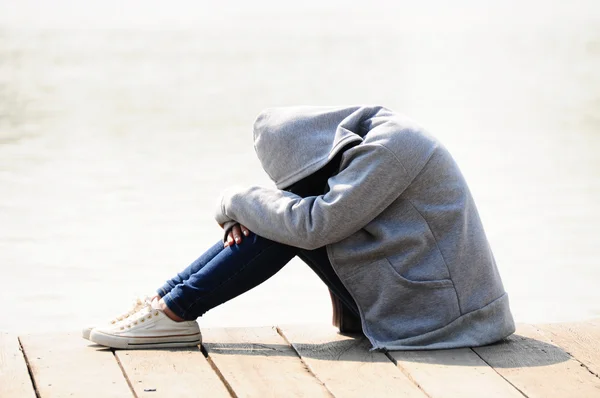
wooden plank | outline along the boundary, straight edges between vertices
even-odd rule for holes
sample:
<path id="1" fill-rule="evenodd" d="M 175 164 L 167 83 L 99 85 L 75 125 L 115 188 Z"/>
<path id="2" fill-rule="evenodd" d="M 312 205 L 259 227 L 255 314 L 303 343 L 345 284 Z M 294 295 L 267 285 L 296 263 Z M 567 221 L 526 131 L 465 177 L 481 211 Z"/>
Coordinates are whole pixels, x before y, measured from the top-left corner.
<path id="1" fill-rule="evenodd" d="M 202 353 L 198 348 L 184 348 L 180 349 L 140 350 L 116 350 L 115 354 L 122 366 L 126 376 L 138 397 L 150 396 L 155 397 L 196 397 L 200 396 L 221 397 L 227 397 L 231 396 L 217 374 L 213 370 Z"/>
<path id="2" fill-rule="evenodd" d="M 20 349 L 19 341 L 16 335 L 1 333 L 0 336 L 0 397 L 5 398 L 20 398 L 35 397 L 34 389 L 31 381 L 23 354 Z"/>
<path id="3" fill-rule="evenodd" d="M 282 333 L 300 355 L 302 359 L 321 382 L 337 397 L 416 397 L 423 398 L 427 396 L 398 369 L 386 355 L 380 352 L 370 351 L 371 346 L 367 339 L 363 337 L 355 338 L 338 334 L 335 328 L 323 325 L 305 325 L 301 326 L 285 326 L 279 327 Z"/>
<path id="4" fill-rule="evenodd" d="M 42 398 L 51 397 L 88 397 L 92 396 L 113 397 L 129 397 L 133 395 L 113 354 L 110 350 L 93 344 L 83 339 L 79 333 L 70 334 L 21 335 L 20 340 L 25 354 L 28 360 L 37 390 Z"/>
<path id="5" fill-rule="evenodd" d="M 264 327 L 262 328 L 243 328 L 207 329 L 203 330 L 203 345 L 209 356 L 231 388 L 238 397 L 330 397 L 330 395 L 320 382 L 309 372 L 293 350 L 277 332 L 275 328 Z"/>
<path id="6" fill-rule="evenodd" d="M 596 398 L 600 397 L 600 380 L 591 373 L 562 349 L 552 344 L 548 338 L 536 327 L 529 325 L 520 325 L 516 335 L 509 337 L 505 342 L 489 346 L 474 348 L 474 351 L 508 381 L 530 398 L 538 397 L 543 398 L 585 397 Z"/>
<path id="7" fill-rule="evenodd" d="M 501 398 L 508 397 L 523 398 L 522 394 L 509 383 L 500 376 L 475 353 L 469 348 L 458 349 L 427 351 L 392 351 L 387 354 L 394 359 L 399 367 L 432 398 L 449 398 L 453 397 L 462 398 L 480 398 L 485 390 L 485 398 Z"/>
<path id="8" fill-rule="evenodd" d="M 600 375 L 600 323 L 592 321 L 572 324 L 551 324 L 539 325 L 539 328 L 543 330 L 550 339 L 554 343 L 561 347 L 571 355 L 584 364 L 593 372 L 597 375 Z"/>

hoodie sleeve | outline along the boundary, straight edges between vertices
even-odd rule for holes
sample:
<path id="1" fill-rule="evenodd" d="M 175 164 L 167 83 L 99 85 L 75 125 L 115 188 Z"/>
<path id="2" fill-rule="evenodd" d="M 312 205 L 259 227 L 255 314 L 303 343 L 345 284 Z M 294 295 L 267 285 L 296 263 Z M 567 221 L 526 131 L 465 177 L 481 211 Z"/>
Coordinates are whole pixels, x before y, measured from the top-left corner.
<path id="1" fill-rule="evenodd" d="M 292 193 L 276 189 L 253 186 L 245 189 L 232 189 L 225 192 L 222 197 L 215 217 L 219 223 L 235 220 L 260 236 L 282 243 L 310 250 L 342 240 L 364 227 L 390 205 L 410 184 L 412 178 L 392 151 L 379 143 L 369 144 L 365 143 L 349 150 L 353 153 L 340 172 L 328 180 L 330 190 L 324 195 L 303 198 Z"/>

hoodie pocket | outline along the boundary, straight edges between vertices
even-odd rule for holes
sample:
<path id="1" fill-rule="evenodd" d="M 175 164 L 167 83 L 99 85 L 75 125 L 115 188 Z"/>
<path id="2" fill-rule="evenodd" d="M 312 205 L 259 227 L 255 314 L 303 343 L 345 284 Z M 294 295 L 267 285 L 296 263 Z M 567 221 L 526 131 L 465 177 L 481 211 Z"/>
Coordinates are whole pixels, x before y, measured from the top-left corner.
<path id="1" fill-rule="evenodd" d="M 389 267 L 390 270 L 396 274 L 398 283 L 406 287 L 417 288 L 429 288 L 433 289 L 440 288 L 445 288 L 450 287 L 454 288 L 454 282 L 450 279 L 445 279 L 431 280 L 421 281 L 411 280 L 398 273 L 389 260 L 387 258 L 382 260 L 380 265 Z"/>
<path id="2" fill-rule="evenodd" d="M 348 288 L 353 294 L 363 313 L 372 337 L 381 342 L 398 340 L 415 336 L 443 327 L 460 316 L 457 296 L 452 281 L 448 279 L 427 281 L 411 281 L 401 276 L 393 267 L 387 259 L 381 259 L 364 266 L 348 278 Z"/>

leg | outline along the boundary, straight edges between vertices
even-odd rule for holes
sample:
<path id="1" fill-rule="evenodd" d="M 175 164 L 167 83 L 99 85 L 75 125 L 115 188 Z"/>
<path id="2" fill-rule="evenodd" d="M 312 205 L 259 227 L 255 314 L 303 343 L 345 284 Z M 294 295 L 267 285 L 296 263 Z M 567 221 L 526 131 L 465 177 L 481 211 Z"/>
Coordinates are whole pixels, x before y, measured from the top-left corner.
<path id="1" fill-rule="evenodd" d="M 326 249 L 324 247 L 311 251 L 305 250 L 299 250 L 298 255 L 320 278 L 324 283 L 328 286 L 332 302 L 333 312 L 333 325 L 339 328 L 340 332 L 345 333 L 357 333 L 362 331 L 360 316 L 358 308 L 352 297 L 335 272 L 328 258 Z"/>
<path id="2" fill-rule="evenodd" d="M 204 267 L 216 256 L 223 250 L 223 242 L 217 242 L 186 268 L 171 279 L 166 281 L 166 282 L 161 288 L 157 289 L 157 293 L 161 298 L 171 291 L 176 286 L 183 283 L 187 280 L 194 274 Z"/>
<path id="3" fill-rule="evenodd" d="M 209 251 L 177 277 L 167 283 L 167 285 L 179 278 L 183 281 L 172 287 L 162 298 L 169 309 L 179 317 L 188 320 L 196 319 L 207 311 L 257 286 L 275 274 L 297 254 L 299 249 L 271 241 L 252 234 L 243 239 L 243 243 L 225 248 L 219 243 L 220 247 L 213 246 L 214 252 Z"/>
<path id="4" fill-rule="evenodd" d="M 95 328 L 90 332 L 89 339 L 98 344 L 121 349 L 195 346 L 201 343 L 201 332 L 195 319 L 207 311 L 255 287 L 276 273 L 296 255 L 299 249 L 277 243 L 252 234 L 243 239 L 242 243 L 225 248 L 220 242 L 212 248 L 158 291 L 165 292 L 160 303 L 155 300 L 146 304 L 138 311 L 124 321 L 102 327 Z M 179 319 L 174 319 L 167 310 Z"/>
<path id="5" fill-rule="evenodd" d="M 193 274 L 203 267 L 223 249 L 223 245 L 222 242 L 217 242 L 214 246 L 210 248 L 184 270 L 168 281 L 160 288 L 156 292 L 159 299 L 170 291 L 174 287 L 188 279 Z M 109 322 L 112 324 L 127 318 L 144 307 L 144 300 L 139 297 L 132 307 L 123 314 L 116 317 Z M 82 331 L 82 338 L 89 339 L 93 327 L 85 327 Z M 169 318 L 179 321 L 177 316 L 167 309 L 163 309 Z M 153 299 L 155 296 L 150 298 Z"/>

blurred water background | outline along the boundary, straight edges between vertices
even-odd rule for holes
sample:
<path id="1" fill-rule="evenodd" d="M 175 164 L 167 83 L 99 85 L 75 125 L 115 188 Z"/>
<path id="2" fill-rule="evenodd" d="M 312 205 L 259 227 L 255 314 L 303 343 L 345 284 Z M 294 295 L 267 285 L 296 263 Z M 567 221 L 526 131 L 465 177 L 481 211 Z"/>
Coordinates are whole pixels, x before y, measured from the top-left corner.
<path id="1" fill-rule="evenodd" d="M 455 155 L 473 191 L 518 321 L 560 321 L 600 317 L 600 3 L 596 1 L 398 1 L 392 2 L 304 1 L 300 4 L 260 0 L 251 2 L 139 1 L 0 0 L 0 303 L 0 330 L 25 332 L 75 329 L 118 313 L 135 294 L 151 291 L 221 237 L 212 215 L 218 193 L 229 184 L 269 183 L 254 155 L 250 132 L 254 118 L 263 107 L 284 105 L 378 103 L 408 114 L 438 136 Z M 294 261 L 263 286 L 208 313 L 201 321 L 201 326 L 250 325 L 330 321 L 328 291 L 301 261 Z"/>

